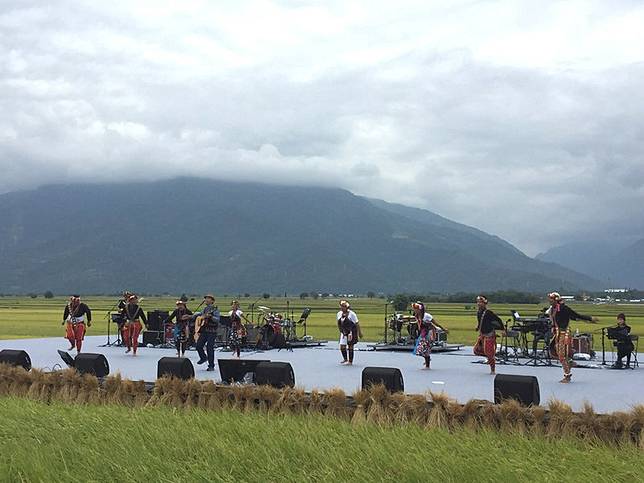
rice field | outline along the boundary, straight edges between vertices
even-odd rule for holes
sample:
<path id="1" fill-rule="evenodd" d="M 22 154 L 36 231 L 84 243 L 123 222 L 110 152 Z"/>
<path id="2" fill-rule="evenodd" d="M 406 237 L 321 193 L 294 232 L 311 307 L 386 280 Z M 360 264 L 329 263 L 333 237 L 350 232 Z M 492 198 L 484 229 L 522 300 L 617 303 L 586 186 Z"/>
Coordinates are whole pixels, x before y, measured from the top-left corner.
<path id="1" fill-rule="evenodd" d="M 392 428 L 374 424 L 357 424 L 318 415 L 282 415 L 224 410 L 216 412 L 158 407 L 142 409 L 111 405 L 99 406 L 51 404 L 4 396 L 0 400 L 0 481 L 54 481 L 75 482 L 98 481 L 291 481 L 532 481 L 608 480 L 618 482 L 637 481 L 644 472 L 644 459 L 636 447 L 590 444 L 566 438 L 554 440 L 541 437 L 485 431 L 427 429 L 413 425 Z"/>
<path id="2" fill-rule="evenodd" d="M 35 299 L 27 297 L 0 297 L 0 335 L 1 339 L 62 336 L 64 332 L 61 323 L 63 310 L 67 299 L 62 296 L 47 300 L 40 296 Z M 240 297 L 241 307 L 245 314 L 255 322 L 259 319 L 259 306 L 269 307 L 276 312 L 292 314 L 294 320 L 298 319 L 304 307 L 310 307 L 312 311 L 307 323 L 307 334 L 319 339 L 335 339 L 337 335 L 335 316 L 338 309 L 338 299 L 301 299 Z M 596 344 L 601 343 L 600 327 L 614 325 L 616 313 L 625 312 L 633 333 L 644 335 L 644 304 L 612 305 L 570 304 L 578 312 L 599 317 L 600 323 L 573 322 L 572 328 L 584 332 L 594 332 Z M 449 342 L 471 344 L 476 340 L 475 304 L 446 304 L 429 304 L 428 310 L 441 325 L 449 329 Z M 384 339 L 385 299 L 351 298 L 352 308 L 359 316 L 365 340 L 374 342 Z M 106 334 L 110 310 L 114 310 L 116 299 L 107 297 L 83 297 L 84 301 L 92 308 L 94 321 L 87 335 Z M 504 320 L 510 319 L 511 308 L 526 316 L 535 315 L 546 305 L 545 300 L 543 304 L 531 305 L 490 304 L 491 308 Z M 176 297 L 144 297 L 141 303 L 144 310 L 173 310 Z M 216 302 L 222 312 L 229 309 L 231 298 L 219 298 Z M 189 307 L 194 310 L 200 302 L 199 298 L 188 302 Z M 301 325 L 297 327 L 298 335 L 303 335 L 305 329 Z M 387 313 L 391 315 L 392 307 L 386 306 Z M 114 335 L 115 324 L 111 323 L 110 329 Z"/>

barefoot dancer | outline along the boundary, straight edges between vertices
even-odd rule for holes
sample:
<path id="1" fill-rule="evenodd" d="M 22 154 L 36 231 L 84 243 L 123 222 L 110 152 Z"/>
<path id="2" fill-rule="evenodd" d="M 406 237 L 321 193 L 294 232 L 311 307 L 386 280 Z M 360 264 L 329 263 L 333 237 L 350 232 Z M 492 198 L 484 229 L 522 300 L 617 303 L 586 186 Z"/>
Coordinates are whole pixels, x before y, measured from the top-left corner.
<path id="1" fill-rule="evenodd" d="M 85 324 L 85 315 L 87 319 L 87 326 L 91 328 L 91 310 L 86 304 L 81 302 L 79 295 L 72 295 L 64 310 L 62 326 L 66 324 L 66 338 L 70 341 L 71 347 L 67 350 L 72 350 L 76 347 L 77 353 L 81 352 L 82 343 L 86 331 Z"/>
<path id="2" fill-rule="evenodd" d="M 175 339 L 175 345 L 178 357 L 184 357 L 190 333 L 189 321 L 192 317 L 192 312 L 187 308 L 186 303 L 182 300 L 176 300 L 176 308 L 169 316 L 166 322 L 171 322 L 174 318 L 175 320 L 173 331 Z"/>
<path id="3" fill-rule="evenodd" d="M 430 369 L 431 351 L 432 342 L 436 339 L 436 328 L 444 330 L 426 310 L 425 306 L 422 302 L 418 301 L 412 304 L 412 308 L 415 317 L 419 335 L 414 348 L 414 354 L 424 358 L 424 368 Z"/>
<path id="4" fill-rule="evenodd" d="M 564 376 L 560 383 L 569 383 L 572 376 L 570 362 L 568 359 L 569 348 L 571 341 L 569 326 L 570 320 L 585 320 L 593 323 L 598 321 L 597 317 L 593 317 L 579 314 L 565 304 L 559 293 L 553 292 L 547 295 L 551 306 L 549 310 L 549 314 L 553 329 L 555 349 L 559 360 L 562 365 Z"/>
<path id="5" fill-rule="evenodd" d="M 487 297 L 483 295 L 479 295 L 476 299 L 478 309 L 477 314 L 477 326 L 475 330 L 479 332 L 478 339 L 474 347 L 474 352 L 476 355 L 485 356 L 490 367 L 490 374 L 495 374 L 496 335 L 495 329 L 504 330 L 503 321 L 493 312 L 487 308 L 488 301 Z"/>
<path id="6" fill-rule="evenodd" d="M 125 329 L 126 345 L 127 347 L 126 354 L 133 350 L 133 355 L 136 356 L 138 345 L 138 338 L 142 328 L 141 319 L 147 327 L 147 319 L 142 309 L 138 304 L 138 297 L 134 294 L 128 298 L 128 302 L 125 308 L 125 318 L 126 316 Z"/>
<path id="7" fill-rule="evenodd" d="M 232 300 L 232 308 L 229 314 L 231 321 L 231 327 L 229 333 L 229 346 L 233 352 L 235 357 L 240 358 L 241 344 L 242 346 L 243 340 L 247 336 L 246 329 L 241 319 L 248 321 L 240 309 L 240 303 L 236 300 Z"/>
<path id="8" fill-rule="evenodd" d="M 356 313 L 350 309 L 350 303 L 343 299 L 340 303 L 340 310 L 336 316 L 338 328 L 340 332 L 340 349 L 343 359 L 340 364 L 352 365 L 354 357 L 354 346 L 362 336 L 362 333 Z M 348 360 L 347 357 L 347 345 L 348 347 Z"/>

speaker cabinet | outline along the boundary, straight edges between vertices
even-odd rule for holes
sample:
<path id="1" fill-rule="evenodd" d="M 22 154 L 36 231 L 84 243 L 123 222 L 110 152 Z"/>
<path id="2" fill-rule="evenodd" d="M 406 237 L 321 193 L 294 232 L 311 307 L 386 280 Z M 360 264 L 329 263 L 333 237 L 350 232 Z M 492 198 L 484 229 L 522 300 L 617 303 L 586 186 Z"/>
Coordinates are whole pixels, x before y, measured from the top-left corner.
<path id="1" fill-rule="evenodd" d="M 194 378 L 195 373 L 193 364 L 189 359 L 177 357 L 164 357 L 158 360 L 157 378 L 168 376 L 186 380 L 189 379 Z"/>
<path id="2" fill-rule="evenodd" d="M 290 363 L 286 362 L 262 362 L 257 365 L 255 370 L 256 378 L 256 383 L 259 385 L 270 385 L 277 388 L 282 388 L 287 386 L 294 387 L 295 385 L 295 377 L 293 369 Z"/>
<path id="3" fill-rule="evenodd" d="M 75 357 L 74 364 L 75 369 L 81 374 L 90 374 L 99 377 L 106 377 L 109 373 L 109 365 L 107 359 L 103 354 L 89 353 L 80 353 Z"/>
<path id="4" fill-rule="evenodd" d="M 227 383 L 234 382 L 243 382 L 247 373 L 252 373 L 254 380 L 256 377 L 256 368 L 259 363 L 266 362 L 271 362 L 267 360 L 235 359 L 219 359 L 217 360 L 222 381 Z"/>
<path id="5" fill-rule="evenodd" d="M 153 330 L 143 331 L 143 345 L 146 346 L 149 344 L 155 345 L 160 345 L 164 343 L 164 332 L 160 331 Z"/>
<path id="6" fill-rule="evenodd" d="M 537 377 L 533 376 L 514 375 L 506 374 L 497 374 L 494 380 L 494 402 L 498 404 L 505 399 L 514 399 L 527 406 L 532 405 L 539 405 L 540 401 L 540 391 Z"/>
<path id="7" fill-rule="evenodd" d="M 365 367 L 362 372 L 362 390 L 367 389 L 373 385 L 383 384 L 390 392 L 399 392 L 404 391 L 404 380 L 401 372 L 399 368 L 379 367 Z"/>
<path id="8" fill-rule="evenodd" d="M 5 349 L 0 352 L 0 363 L 3 363 L 15 366 L 19 366 L 23 367 L 27 371 L 31 370 L 32 365 L 31 360 L 29 356 L 26 351 L 22 350 L 17 350 Z"/>
<path id="9" fill-rule="evenodd" d="M 169 317 L 169 311 L 154 310 L 147 313 L 148 324 L 148 328 L 153 331 L 163 331 L 163 324 L 165 320 Z"/>

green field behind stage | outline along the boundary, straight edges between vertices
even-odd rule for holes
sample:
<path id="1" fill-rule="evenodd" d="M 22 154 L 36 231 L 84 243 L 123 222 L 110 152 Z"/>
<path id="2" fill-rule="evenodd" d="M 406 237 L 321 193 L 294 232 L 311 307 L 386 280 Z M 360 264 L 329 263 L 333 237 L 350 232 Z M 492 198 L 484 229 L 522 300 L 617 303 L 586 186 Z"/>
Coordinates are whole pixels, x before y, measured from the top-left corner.
<path id="1" fill-rule="evenodd" d="M 485 431 L 458 430 L 451 432 L 414 426 L 384 427 L 373 424 L 354 426 L 347 422 L 319 415 L 270 415 L 254 412 L 181 410 L 159 407 L 136 409 L 119 406 L 86 406 L 57 403 L 48 404 L 22 399 L 0 398 L 0 481 L 55 481 L 74 482 L 97 481 L 292 481 L 478 481 L 605 481 L 624 482 L 637 481 L 644 472 L 644 458 L 635 446 L 614 447 L 565 439 L 547 440 L 543 437 Z"/>
<path id="2" fill-rule="evenodd" d="M 0 339 L 62 336 L 64 332 L 61 322 L 66 298 L 58 297 L 47 299 L 40 296 L 35 299 L 27 297 L 0 297 Z M 242 310 L 250 317 L 252 311 L 254 321 L 258 320 L 258 306 L 262 305 L 282 313 L 286 312 L 287 302 L 296 320 L 305 306 L 313 310 L 308 320 L 307 334 L 319 339 L 335 340 L 337 336 L 335 317 L 338 307 L 338 299 L 291 299 L 281 298 L 259 299 L 253 298 L 240 298 Z M 634 334 L 644 334 L 644 304 L 610 305 L 570 304 L 578 312 L 599 317 L 599 323 L 573 322 L 573 328 L 583 332 L 595 332 L 595 348 L 601 345 L 600 327 L 614 324 L 617 313 L 624 312 Z M 476 340 L 475 304 L 456 304 L 438 303 L 427 306 L 429 311 L 441 325 L 449 329 L 449 342 L 471 344 Z M 373 342 L 383 340 L 385 307 L 383 299 L 358 298 L 350 301 L 360 320 L 365 340 Z M 91 307 L 94 315 L 94 323 L 87 335 L 107 334 L 107 313 L 113 309 L 115 299 L 104 297 L 83 297 L 84 301 Z M 545 300 L 541 305 L 516 305 L 490 304 L 491 308 L 504 320 L 510 319 L 510 309 L 516 309 L 523 316 L 535 316 L 546 304 Z M 173 310 L 176 299 L 168 297 L 144 297 L 141 303 L 144 310 Z M 216 301 L 221 311 L 229 309 L 231 298 L 221 298 Z M 189 301 L 189 307 L 194 310 L 201 300 Z M 298 335 L 304 335 L 301 325 L 298 329 Z M 115 324 L 111 324 L 111 330 L 114 335 Z M 392 310 L 389 305 L 388 314 Z M 253 303 L 255 308 L 250 310 Z"/>

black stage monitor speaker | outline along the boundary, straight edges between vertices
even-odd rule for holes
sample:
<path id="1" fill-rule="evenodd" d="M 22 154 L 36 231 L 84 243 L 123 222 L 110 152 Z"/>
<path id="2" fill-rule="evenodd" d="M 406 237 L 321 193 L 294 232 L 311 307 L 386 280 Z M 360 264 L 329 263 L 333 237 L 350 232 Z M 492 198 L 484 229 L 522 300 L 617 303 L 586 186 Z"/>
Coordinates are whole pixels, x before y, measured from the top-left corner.
<path id="1" fill-rule="evenodd" d="M 195 374 L 192 362 L 188 358 L 172 357 L 162 357 L 158 362 L 157 378 L 168 376 L 174 377 L 185 380 L 193 378 Z"/>
<path id="2" fill-rule="evenodd" d="M 80 353 L 75 357 L 74 366 L 77 371 L 81 374 L 90 374 L 100 378 L 109 375 L 109 365 L 107 359 L 103 354 L 89 353 Z"/>
<path id="3" fill-rule="evenodd" d="M 23 367 L 26 371 L 30 370 L 32 366 L 30 358 L 26 351 L 22 350 L 17 350 L 5 349 L 0 352 L 0 363 L 10 364 L 10 365 Z"/>
<path id="4" fill-rule="evenodd" d="M 143 345 L 146 346 L 149 344 L 155 345 L 160 345 L 164 343 L 164 332 L 155 330 L 148 330 L 143 332 Z"/>
<path id="5" fill-rule="evenodd" d="M 159 331 L 163 330 L 163 324 L 169 316 L 169 311 L 154 310 L 147 313 L 148 323 L 148 328 L 151 330 Z"/>
<path id="6" fill-rule="evenodd" d="M 259 385 L 270 385 L 274 387 L 281 388 L 288 386 L 293 387 L 295 386 L 295 377 L 293 369 L 290 363 L 286 362 L 262 362 L 257 365 L 255 370 L 256 378 L 256 383 Z"/>
<path id="7" fill-rule="evenodd" d="M 362 390 L 367 389 L 373 385 L 383 384 L 390 392 L 397 392 L 404 391 L 404 380 L 401 372 L 399 368 L 379 367 L 365 367 L 362 372 Z"/>
<path id="8" fill-rule="evenodd" d="M 503 374 L 497 374 L 494 380 L 494 402 L 498 404 L 504 400 L 510 398 L 518 400 L 522 405 L 539 405 L 540 401 L 540 393 L 538 381 L 536 376 L 530 376 Z"/>
<path id="9" fill-rule="evenodd" d="M 259 363 L 266 362 L 271 362 L 267 360 L 235 359 L 219 359 L 218 362 L 221 378 L 223 382 L 242 382 L 247 373 L 253 373 L 253 377 L 255 377 L 256 368 Z"/>

